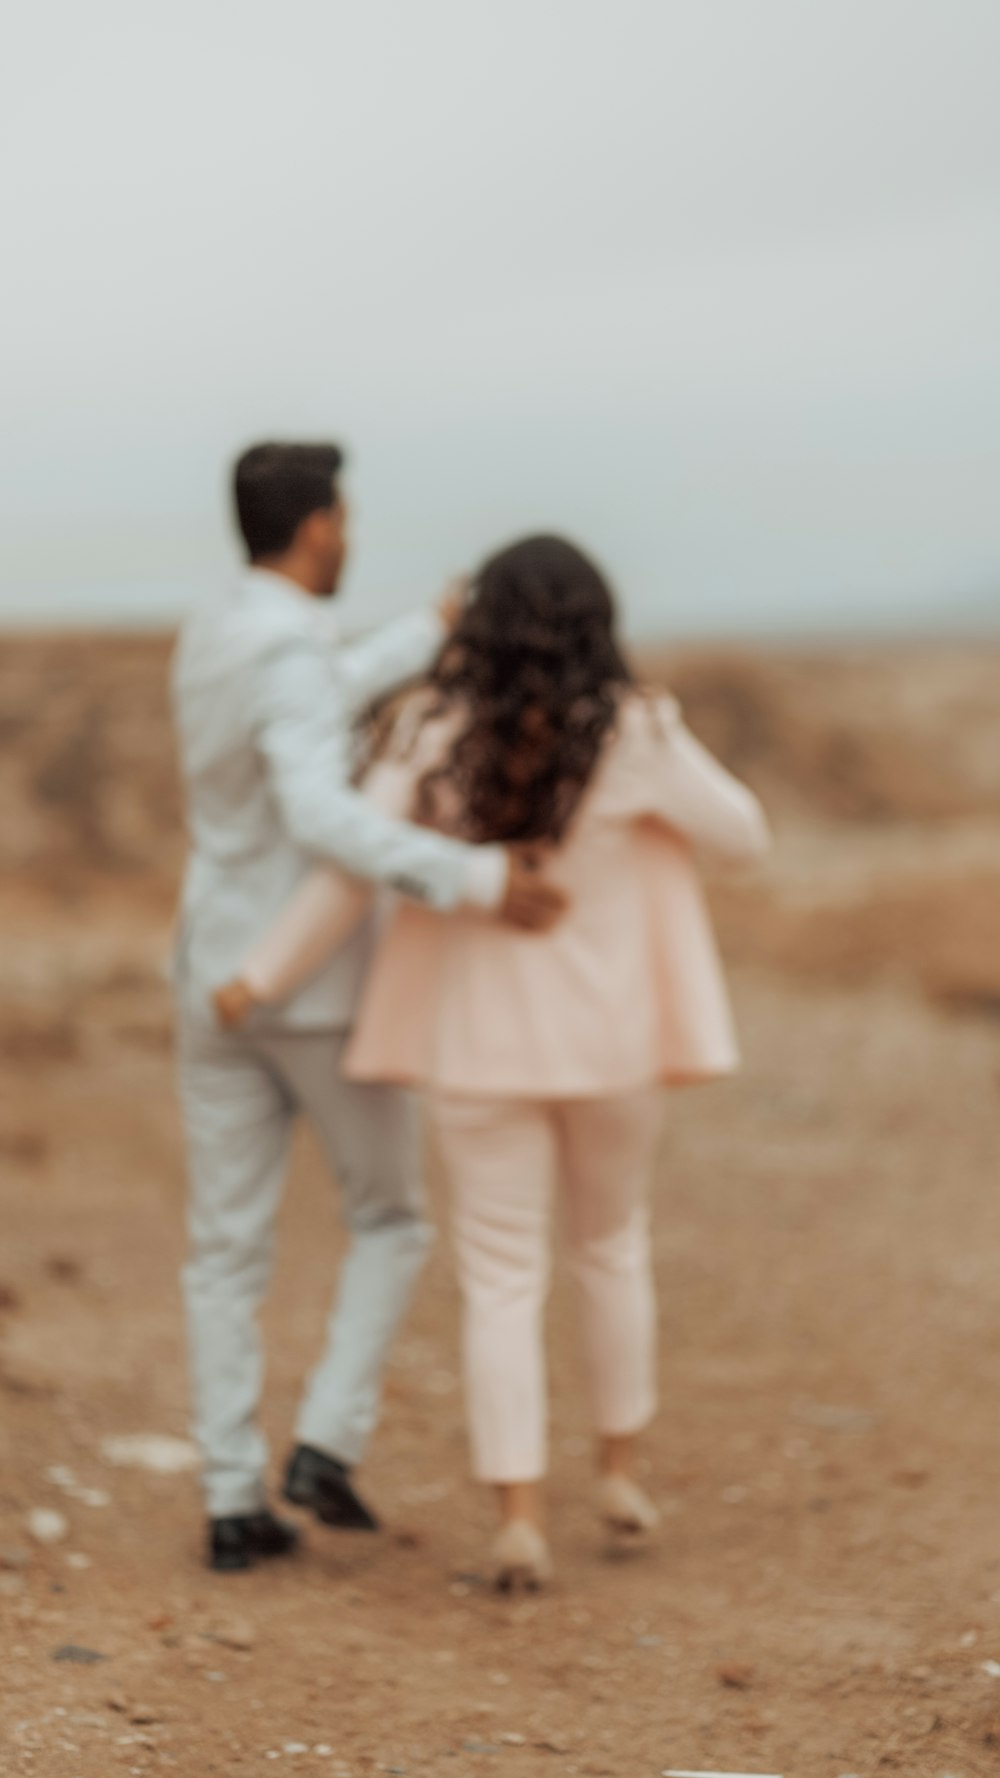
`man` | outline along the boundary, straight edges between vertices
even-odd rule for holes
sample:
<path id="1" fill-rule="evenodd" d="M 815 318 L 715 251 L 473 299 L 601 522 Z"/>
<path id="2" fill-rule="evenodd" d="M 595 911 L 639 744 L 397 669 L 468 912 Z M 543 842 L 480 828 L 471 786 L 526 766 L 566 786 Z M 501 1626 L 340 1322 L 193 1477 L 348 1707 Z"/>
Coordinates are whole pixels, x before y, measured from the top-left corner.
<path id="1" fill-rule="evenodd" d="M 319 976 L 277 1013 L 258 1015 L 242 1033 L 225 1033 L 213 1021 L 210 991 L 233 974 L 250 941 L 269 923 L 316 855 L 442 909 L 471 903 L 531 929 L 552 923 L 562 897 L 502 847 L 473 848 L 380 815 L 350 784 L 350 718 L 360 705 L 426 666 L 447 635 L 445 611 L 410 616 L 350 648 L 339 641 L 328 610 L 345 566 L 347 513 L 337 482 L 343 457 L 334 445 L 264 444 L 245 452 L 235 467 L 235 505 L 250 564 L 241 578 L 187 622 L 175 661 L 174 686 L 191 840 L 175 957 L 181 1092 L 191 1178 L 190 1257 L 184 1276 L 197 1431 L 203 1454 L 211 1566 L 230 1571 L 293 1550 L 297 1532 L 267 1509 L 264 1479 L 266 1448 L 256 1423 L 261 1371 L 256 1317 L 267 1283 L 292 1124 L 300 1112 L 312 1120 L 338 1180 L 350 1246 L 322 1357 L 305 1394 L 284 1482 L 284 1495 L 330 1525 L 373 1530 L 377 1522 L 354 1490 L 351 1474 L 376 1420 L 382 1364 L 428 1247 L 414 1109 L 402 1092 L 346 1082 L 339 1067 L 369 951 L 370 931 L 363 926 Z"/>

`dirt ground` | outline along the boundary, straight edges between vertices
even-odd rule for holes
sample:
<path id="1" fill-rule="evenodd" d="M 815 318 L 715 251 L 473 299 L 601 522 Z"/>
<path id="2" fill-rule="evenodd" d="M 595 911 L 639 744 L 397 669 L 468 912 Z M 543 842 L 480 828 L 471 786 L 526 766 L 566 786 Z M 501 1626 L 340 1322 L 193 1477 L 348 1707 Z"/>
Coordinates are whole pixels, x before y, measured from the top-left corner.
<path id="1" fill-rule="evenodd" d="M 1000 1770 L 1000 977 L 1000 775 L 987 772 L 998 659 L 980 652 L 764 663 L 734 655 L 671 663 L 696 725 L 766 792 L 780 831 L 776 859 L 754 878 L 714 887 L 748 1061 L 735 1082 L 668 1099 L 654 1211 L 662 1323 L 662 1411 L 646 1445 L 647 1482 L 665 1511 L 660 1544 L 640 1557 L 611 1560 L 597 1528 L 570 1290 L 560 1277 L 551 1302 L 555 1588 L 533 1600 L 499 1600 L 482 1581 L 491 1505 L 467 1479 L 456 1353 L 457 1307 L 445 1240 L 440 1241 L 390 1369 L 384 1422 L 363 1477 L 389 1528 L 373 1539 L 307 1529 L 301 1557 L 241 1577 L 214 1577 L 202 1567 L 196 1481 L 108 1465 L 101 1441 L 132 1432 L 186 1436 L 186 1391 L 177 1274 L 183 1251 L 183 1171 L 172 1093 L 168 1004 L 158 973 L 179 846 L 157 644 L 23 643 L 4 653 L 0 1001 L 0 1773 L 106 1778 L 108 1774 L 405 1773 L 408 1778 L 651 1778 L 672 1768 L 810 1778 L 983 1778 Z M 290 1182 L 269 1309 L 266 1421 L 279 1465 L 303 1374 L 317 1351 L 339 1253 L 335 1193 L 305 1135 Z M 64 1515 L 66 1537 L 47 1546 L 27 1526 L 38 1507 Z"/>

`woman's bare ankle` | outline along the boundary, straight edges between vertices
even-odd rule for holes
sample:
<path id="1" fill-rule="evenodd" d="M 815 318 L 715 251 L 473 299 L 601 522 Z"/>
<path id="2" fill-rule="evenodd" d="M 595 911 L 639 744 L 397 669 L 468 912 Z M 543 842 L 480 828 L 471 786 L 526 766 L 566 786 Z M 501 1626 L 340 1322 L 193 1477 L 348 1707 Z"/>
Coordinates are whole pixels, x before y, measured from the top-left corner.
<path id="1" fill-rule="evenodd" d="M 629 1480 L 633 1479 L 636 1465 L 637 1439 L 634 1434 L 605 1436 L 599 1440 L 597 1456 L 599 1473 L 603 1476 L 618 1476 Z"/>
<path id="2" fill-rule="evenodd" d="M 505 1525 L 515 1521 L 526 1522 L 541 1530 L 544 1523 L 544 1500 L 542 1484 L 537 1481 L 498 1484 L 496 1489 L 501 1521 Z"/>

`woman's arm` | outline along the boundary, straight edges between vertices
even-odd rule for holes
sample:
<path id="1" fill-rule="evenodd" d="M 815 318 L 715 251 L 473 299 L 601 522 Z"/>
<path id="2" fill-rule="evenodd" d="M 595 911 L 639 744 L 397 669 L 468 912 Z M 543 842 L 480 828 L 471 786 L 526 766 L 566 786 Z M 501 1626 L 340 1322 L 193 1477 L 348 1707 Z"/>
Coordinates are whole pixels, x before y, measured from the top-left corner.
<path id="1" fill-rule="evenodd" d="M 320 971 L 357 928 L 373 904 L 374 890 L 370 883 L 350 876 L 334 866 L 321 866 L 311 870 L 273 924 L 245 959 L 239 975 L 253 1003 L 269 1005 L 283 1002 Z"/>
<path id="2" fill-rule="evenodd" d="M 727 771 L 687 729 L 673 700 L 663 699 L 655 706 L 630 712 L 630 735 L 626 738 L 622 793 L 629 813 L 635 817 L 657 820 L 682 833 L 695 844 L 732 861 L 749 861 L 765 855 L 772 841 L 764 810 L 752 792 Z"/>
<path id="3" fill-rule="evenodd" d="M 228 988 L 215 1001 L 223 1022 L 237 1022 L 255 1004 L 272 1005 L 286 1000 L 322 968 L 360 925 L 374 902 L 374 886 L 334 865 L 320 865 L 310 871 L 279 915 L 245 959 L 238 979 L 246 994 L 230 997 Z M 382 814 L 401 820 L 406 819 L 412 801 L 413 777 L 405 762 L 394 756 L 378 762 L 367 775 L 363 793 Z"/>

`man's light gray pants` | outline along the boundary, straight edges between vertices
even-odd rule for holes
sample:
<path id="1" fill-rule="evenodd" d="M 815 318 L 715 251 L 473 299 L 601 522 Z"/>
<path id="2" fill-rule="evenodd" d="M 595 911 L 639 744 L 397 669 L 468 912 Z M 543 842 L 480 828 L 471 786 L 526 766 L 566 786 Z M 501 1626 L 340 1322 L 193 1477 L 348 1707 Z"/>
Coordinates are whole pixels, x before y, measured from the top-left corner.
<path id="1" fill-rule="evenodd" d="M 195 1428 L 203 1455 L 208 1512 L 215 1517 L 252 1513 L 263 1504 L 267 1448 L 256 1421 L 263 1369 L 256 1317 L 270 1277 L 276 1222 L 294 1121 L 301 1112 L 317 1131 L 340 1188 L 343 1217 L 351 1237 L 321 1361 L 311 1377 L 297 1423 L 296 1438 L 351 1465 L 359 1460 L 377 1417 L 383 1364 L 429 1246 L 432 1233 L 424 1219 L 417 1112 L 411 1096 L 392 1088 L 348 1082 L 340 1071 L 348 1034 L 334 1031 L 278 1031 L 229 1034 L 181 1013 L 179 1030 L 180 1086 L 191 1178 L 190 1255 L 183 1279 L 194 1386 Z"/>

